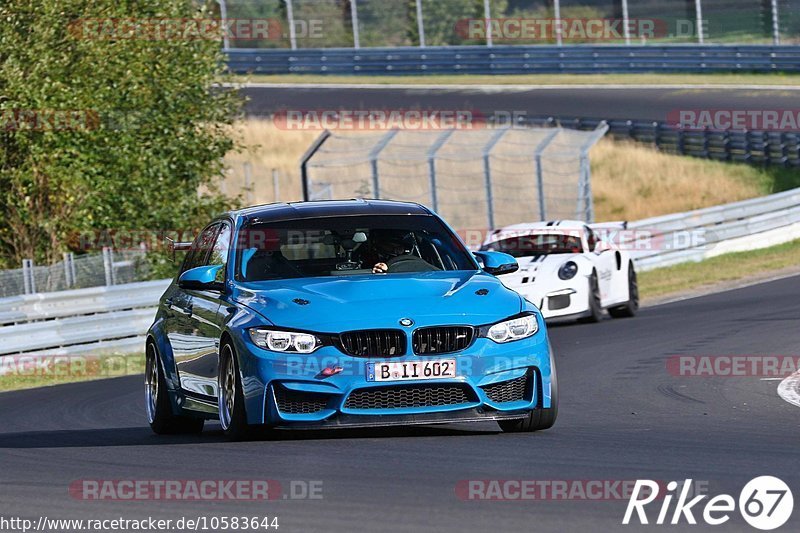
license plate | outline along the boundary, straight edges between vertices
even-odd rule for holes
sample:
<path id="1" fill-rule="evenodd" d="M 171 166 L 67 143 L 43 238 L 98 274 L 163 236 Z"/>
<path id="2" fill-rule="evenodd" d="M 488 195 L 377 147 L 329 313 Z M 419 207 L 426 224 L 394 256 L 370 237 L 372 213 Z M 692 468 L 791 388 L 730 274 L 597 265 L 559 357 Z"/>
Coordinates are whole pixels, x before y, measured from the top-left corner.
<path id="1" fill-rule="evenodd" d="M 456 376 L 456 359 L 447 359 L 445 360 L 411 361 L 367 363 L 367 381 L 381 382 L 388 381 L 425 380 L 429 379 L 451 378 Z"/>

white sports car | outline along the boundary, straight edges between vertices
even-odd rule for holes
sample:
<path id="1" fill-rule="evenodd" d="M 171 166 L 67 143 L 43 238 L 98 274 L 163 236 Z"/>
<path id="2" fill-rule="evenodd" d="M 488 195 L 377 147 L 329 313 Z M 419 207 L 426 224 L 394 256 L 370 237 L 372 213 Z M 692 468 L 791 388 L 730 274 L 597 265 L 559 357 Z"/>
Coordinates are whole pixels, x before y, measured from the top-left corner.
<path id="1" fill-rule="evenodd" d="M 577 319 L 592 322 L 600 320 L 605 309 L 614 318 L 634 316 L 639 306 L 639 300 L 636 273 L 628 252 L 617 248 L 600 236 L 604 228 L 610 228 L 614 225 L 588 225 L 579 221 L 550 221 L 509 226 L 489 233 L 480 250 L 505 252 L 517 258 L 520 267 L 518 271 L 500 278 L 506 286 L 513 289 L 539 307 L 545 318 L 562 320 Z M 616 224 L 619 230 L 625 225 Z"/>

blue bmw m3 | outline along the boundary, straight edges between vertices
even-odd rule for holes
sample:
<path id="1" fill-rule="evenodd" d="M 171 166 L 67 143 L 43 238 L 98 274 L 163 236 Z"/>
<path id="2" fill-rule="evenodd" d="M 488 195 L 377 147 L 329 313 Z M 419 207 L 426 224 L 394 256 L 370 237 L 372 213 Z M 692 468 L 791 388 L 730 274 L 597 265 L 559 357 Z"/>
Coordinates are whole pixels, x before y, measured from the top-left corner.
<path id="1" fill-rule="evenodd" d="M 534 305 L 503 285 L 496 277 L 517 270 L 515 258 L 499 252 L 470 252 L 456 233 L 434 213 L 419 204 L 373 200 L 353 200 L 272 204 L 227 213 L 211 222 L 192 243 L 174 243 L 175 248 L 187 251 L 178 275 L 161 298 L 157 316 L 147 335 L 145 393 L 148 420 L 155 433 L 200 432 L 206 419 L 219 420 L 226 435 L 239 440 L 261 428 L 335 428 L 447 423 L 493 420 L 505 431 L 532 431 L 551 428 L 557 417 L 557 381 L 553 356 L 542 316 Z"/>

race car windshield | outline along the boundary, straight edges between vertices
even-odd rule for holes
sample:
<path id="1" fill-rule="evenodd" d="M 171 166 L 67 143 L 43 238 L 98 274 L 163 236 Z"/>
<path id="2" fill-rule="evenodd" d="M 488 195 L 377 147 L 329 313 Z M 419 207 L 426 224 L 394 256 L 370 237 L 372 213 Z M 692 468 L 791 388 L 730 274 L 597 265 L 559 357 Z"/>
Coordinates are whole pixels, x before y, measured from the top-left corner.
<path id="1" fill-rule="evenodd" d="M 477 265 L 471 255 L 454 235 L 436 217 L 407 215 L 369 216 L 364 215 L 297 220 L 277 222 L 255 222 L 241 229 L 236 244 L 236 280 L 248 282 L 311 277 L 344 276 L 372 274 L 377 264 L 385 265 L 387 274 L 440 271 L 477 270 Z"/>
<path id="2" fill-rule="evenodd" d="M 561 233 L 523 235 L 502 239 L 483 246 L 482 249 L 486 251 L 497 251 L 506 253 L 515 257 L 524 257 L 536 255 L 542 255 L 576 253 L 582 253 L 581 238 L 577 235 L 569 235 Z"/>

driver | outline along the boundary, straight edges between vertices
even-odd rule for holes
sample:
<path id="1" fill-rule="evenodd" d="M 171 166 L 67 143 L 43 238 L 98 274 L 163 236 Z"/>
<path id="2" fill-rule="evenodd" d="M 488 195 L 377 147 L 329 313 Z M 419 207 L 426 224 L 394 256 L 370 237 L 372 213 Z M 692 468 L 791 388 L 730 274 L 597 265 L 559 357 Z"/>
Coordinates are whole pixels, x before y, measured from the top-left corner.
<path id="1" fill-rule="evenodd" d="M 377 274 L 391 272 L 414 272 L 432 270 L 436 269 L 428 263 L 413 253 L 413 238 L 406 232 L 390 230 L 373 230 L 371 235 L 372 249 L 377 260 L 372 271 Z"/>

